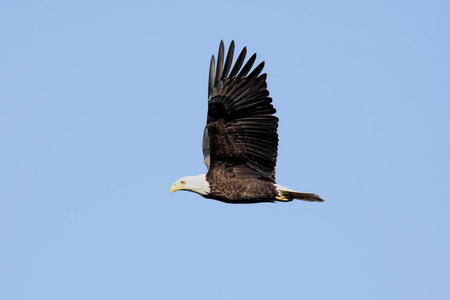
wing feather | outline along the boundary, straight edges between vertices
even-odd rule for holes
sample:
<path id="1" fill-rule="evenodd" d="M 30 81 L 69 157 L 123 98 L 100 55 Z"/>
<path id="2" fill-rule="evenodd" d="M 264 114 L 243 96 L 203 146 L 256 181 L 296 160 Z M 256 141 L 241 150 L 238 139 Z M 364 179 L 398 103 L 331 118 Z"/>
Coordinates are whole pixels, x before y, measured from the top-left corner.
<path id="1" fill-rule="evenodd" d="M 228 73 L 230 70 L 232 63 L 234 52 L 234 41 L 232 41 L 230 45 L 225 63 L 222 75 L 220 78 L 222 80 L 227 77 Z"/>
<path id="2" fill-rule="evenodd" d="M 222 79 L 221 81 L 220 79 L 222 75 L 223 66 L 224 50 L 224 45 L 222 40 L 219 47 L 219 49 L 217 63 L 217 67 L 215 76 L 214 85 L 214 86 L 218 86 L 219 82 L 222 83 Z"/>
<path id="3" fill-rule="evenodd" d="M 246 52 L 247 52 L 246 47 L 244 47 L 237 59 L 233 68 L 229 76 L 229 78 L 233 78 L 236 77 L 237 74 L 242 65 L 245 60 Z M 234 40 L 232 43 L 234 44 Z"/>
<path id="4" fill-rule="evenodd" d="M 208 92 L 208 96 L 209 98 L 212 92 L 213 86 L 215 85 L 214 81 L 215 73 L 215 61 L 214 54 L 211 58 L 209 74 Z"/>
<path id="5" fill-rule="evenodd" d="M 237 77 L 240 78 L 241 78 L 245 77 L 250 70 L 254 63 L 256 59 L 256 54 L 257 53 L 253 54 L 244 66 L 241 71 Z"/>

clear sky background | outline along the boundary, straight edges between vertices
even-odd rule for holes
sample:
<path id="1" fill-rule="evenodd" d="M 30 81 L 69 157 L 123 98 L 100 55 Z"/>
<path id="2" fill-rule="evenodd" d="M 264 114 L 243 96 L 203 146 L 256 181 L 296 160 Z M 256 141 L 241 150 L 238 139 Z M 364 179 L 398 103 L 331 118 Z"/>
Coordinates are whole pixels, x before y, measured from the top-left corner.
<path id="1" fill-rule="evenodd" d="M 25 1 L 0 1 L 0 299 L 415 299 L 450 299 L 450 219 L 450 1 L 233 1 L 223 1 Z M 185 192 L 169 193 L 170 185 L 182 176 L 205 173 L 201 145 L 207 107 L 207 79 L 210 57 L 217 52 L 221 38 L 227 47 L 233 38 L 238 52 L 246 45 L 250 54 L 258 52 L 257 62 L 266 61 L 268 86 L 280 119 L 277 183 L 304 192 L 314 192 L 326 199 L 325 203 L 300 202 L 247 205 L 225 204 Z"/>

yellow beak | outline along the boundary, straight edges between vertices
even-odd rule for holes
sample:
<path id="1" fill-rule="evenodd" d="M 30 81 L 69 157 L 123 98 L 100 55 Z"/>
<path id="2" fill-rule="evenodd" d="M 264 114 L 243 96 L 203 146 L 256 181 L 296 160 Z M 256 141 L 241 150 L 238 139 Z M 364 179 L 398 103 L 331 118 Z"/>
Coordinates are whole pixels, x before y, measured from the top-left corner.
<path id="1" fill-rule="evenodd" d="M 185 187 L 184 185 L 180 185 L 176 183 L 174 183 L 171 187 L 170 189 L 171 193 L 172 193 L 179 190 L 184 188 Z"/>

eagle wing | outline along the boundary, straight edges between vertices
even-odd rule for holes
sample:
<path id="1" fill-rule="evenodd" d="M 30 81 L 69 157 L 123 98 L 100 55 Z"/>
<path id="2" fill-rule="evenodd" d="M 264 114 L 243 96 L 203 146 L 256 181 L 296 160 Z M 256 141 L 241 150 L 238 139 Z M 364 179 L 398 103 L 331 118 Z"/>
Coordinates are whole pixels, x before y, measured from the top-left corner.
<path id="1" fill-rule="evenodd" d="M 246 54 L 246 48 L 243 49 L 232 68 L 232 64 L 234 48 L 234 40 L 230 45 L 227 56 L 224 63 L 224 44 L 221 40 L 216 67 L 214 55 L 211 59 L 208 90 L 208 109 L 207 124 L 204 132 L 203 149 L 205 160 L 209 170 L 223 164 L 231 177 L 246 177 L 263 178 L 271 181 L 275 181 L 275 171 L 278 143 L 277 129 L 278 125 L 278 118 L 273 115 L 276 111 L 272 105 L 266 82 L 266 74 L 260 74 L 264 66 L 264 62 L 260 63 L 253 71 L 249 73 L 256 59 L 256 53 L 243 66 Z"/>

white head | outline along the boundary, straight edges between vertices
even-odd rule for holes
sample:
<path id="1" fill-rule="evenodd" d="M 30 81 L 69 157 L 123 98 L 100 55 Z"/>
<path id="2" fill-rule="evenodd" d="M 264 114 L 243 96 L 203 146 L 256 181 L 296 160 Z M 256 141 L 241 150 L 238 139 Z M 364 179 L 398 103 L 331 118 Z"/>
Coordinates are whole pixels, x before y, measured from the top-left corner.
<path id="1" fill-rule="evenodd" d="M 210 193 L 210 189 L 209 184 L 206 179 L 206 174 L 200 174 L 202 175 L 192 176 L 187 176 L 180 179 L 174 183 L 171 187 L 171 192 L 174 192 L 180 190 L 184 190 L 194 192 L 204 196 L 208 195 Z"/>

